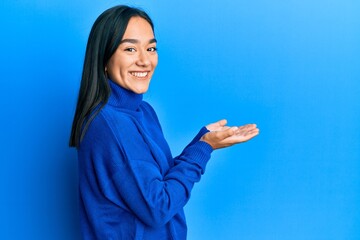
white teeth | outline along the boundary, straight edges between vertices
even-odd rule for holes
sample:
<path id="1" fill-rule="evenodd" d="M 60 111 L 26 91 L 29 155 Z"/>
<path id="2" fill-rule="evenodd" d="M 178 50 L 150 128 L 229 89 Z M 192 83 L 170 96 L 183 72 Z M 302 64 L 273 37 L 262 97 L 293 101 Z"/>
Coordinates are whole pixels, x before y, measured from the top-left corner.
<path id="1" fill-rule="evenodd" d="M 132 75 L 136 77 L 146 77 L 148 74 L 148 72 L 131 72 Z"/>

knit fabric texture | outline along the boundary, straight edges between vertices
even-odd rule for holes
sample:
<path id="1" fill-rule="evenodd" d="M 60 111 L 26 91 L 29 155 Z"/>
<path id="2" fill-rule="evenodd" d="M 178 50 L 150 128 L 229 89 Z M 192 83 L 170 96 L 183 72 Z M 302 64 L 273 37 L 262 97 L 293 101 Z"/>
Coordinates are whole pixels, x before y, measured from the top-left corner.
<path id="1" fill-rule="evenodd" d="M 199 181 L 213 150 L 210 145 L 199 139 L 208 131 L 204 126 L 179 156 L 173 158 L 169 147 L 165 139 L 159 122 L 155 112 L 151 106 L 143 100 L 143 95 L 134 93 L 125 89 L 110 80 L 111 94 L 108 101 L 91 122 L 78 149 L 79 171 L 80 220 L 83 239 L 175 239 L 186 239 L 187 229 L 183 208 L 189 199 L 194 183 Z"/>

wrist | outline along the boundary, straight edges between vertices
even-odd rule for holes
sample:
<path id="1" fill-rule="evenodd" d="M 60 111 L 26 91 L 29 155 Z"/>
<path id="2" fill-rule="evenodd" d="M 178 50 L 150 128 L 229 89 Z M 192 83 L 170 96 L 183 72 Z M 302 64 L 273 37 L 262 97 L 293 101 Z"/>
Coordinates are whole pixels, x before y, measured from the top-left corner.
<path id="1" fill-rule="evenodd" d="M 211 147 L 214 151 L 216 149 L 215 146 L 214 147 L 212 143 L 211 145 L 211 141 L 208 140 L 207 137 L 208 134 L 207 133 L 205 134 L 198 140 L 206 143 L 210 146 L 211 146 Z"/>

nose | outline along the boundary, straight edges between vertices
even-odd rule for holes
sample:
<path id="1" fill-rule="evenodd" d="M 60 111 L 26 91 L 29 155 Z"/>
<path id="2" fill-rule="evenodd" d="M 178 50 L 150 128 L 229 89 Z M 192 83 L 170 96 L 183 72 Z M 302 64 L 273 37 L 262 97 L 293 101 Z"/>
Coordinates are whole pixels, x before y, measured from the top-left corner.
<path id="1" fill-rule="evenodd" d="M 139 52 L 138 57 L 136 63 L 139 66 L 146 66 L 150 65 L 150 60 L 148 54 L 148 52 L 143 50 L 142 50 L 140 51 Z"/>

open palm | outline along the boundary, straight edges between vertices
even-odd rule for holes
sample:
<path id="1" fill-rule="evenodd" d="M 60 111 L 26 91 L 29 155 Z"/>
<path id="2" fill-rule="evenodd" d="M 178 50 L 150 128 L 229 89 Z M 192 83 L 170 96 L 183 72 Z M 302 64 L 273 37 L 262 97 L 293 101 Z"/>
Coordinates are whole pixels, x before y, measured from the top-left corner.
<path id="1" fill-rule="evenodd" d="M 210 124 L 205 127 L 211 132 L 204 135 L 201 140 L 206 142 L 211 145 L 213 149 L 217 149 L 227 147 L 240 143 L 245 142 L 253 138 L 259 134 L 259 130 L 255 124 L 248 124 L 238 127 L 232 127 L 226 126 L 227 121 L 224 119 L 214 123 Z"/>

